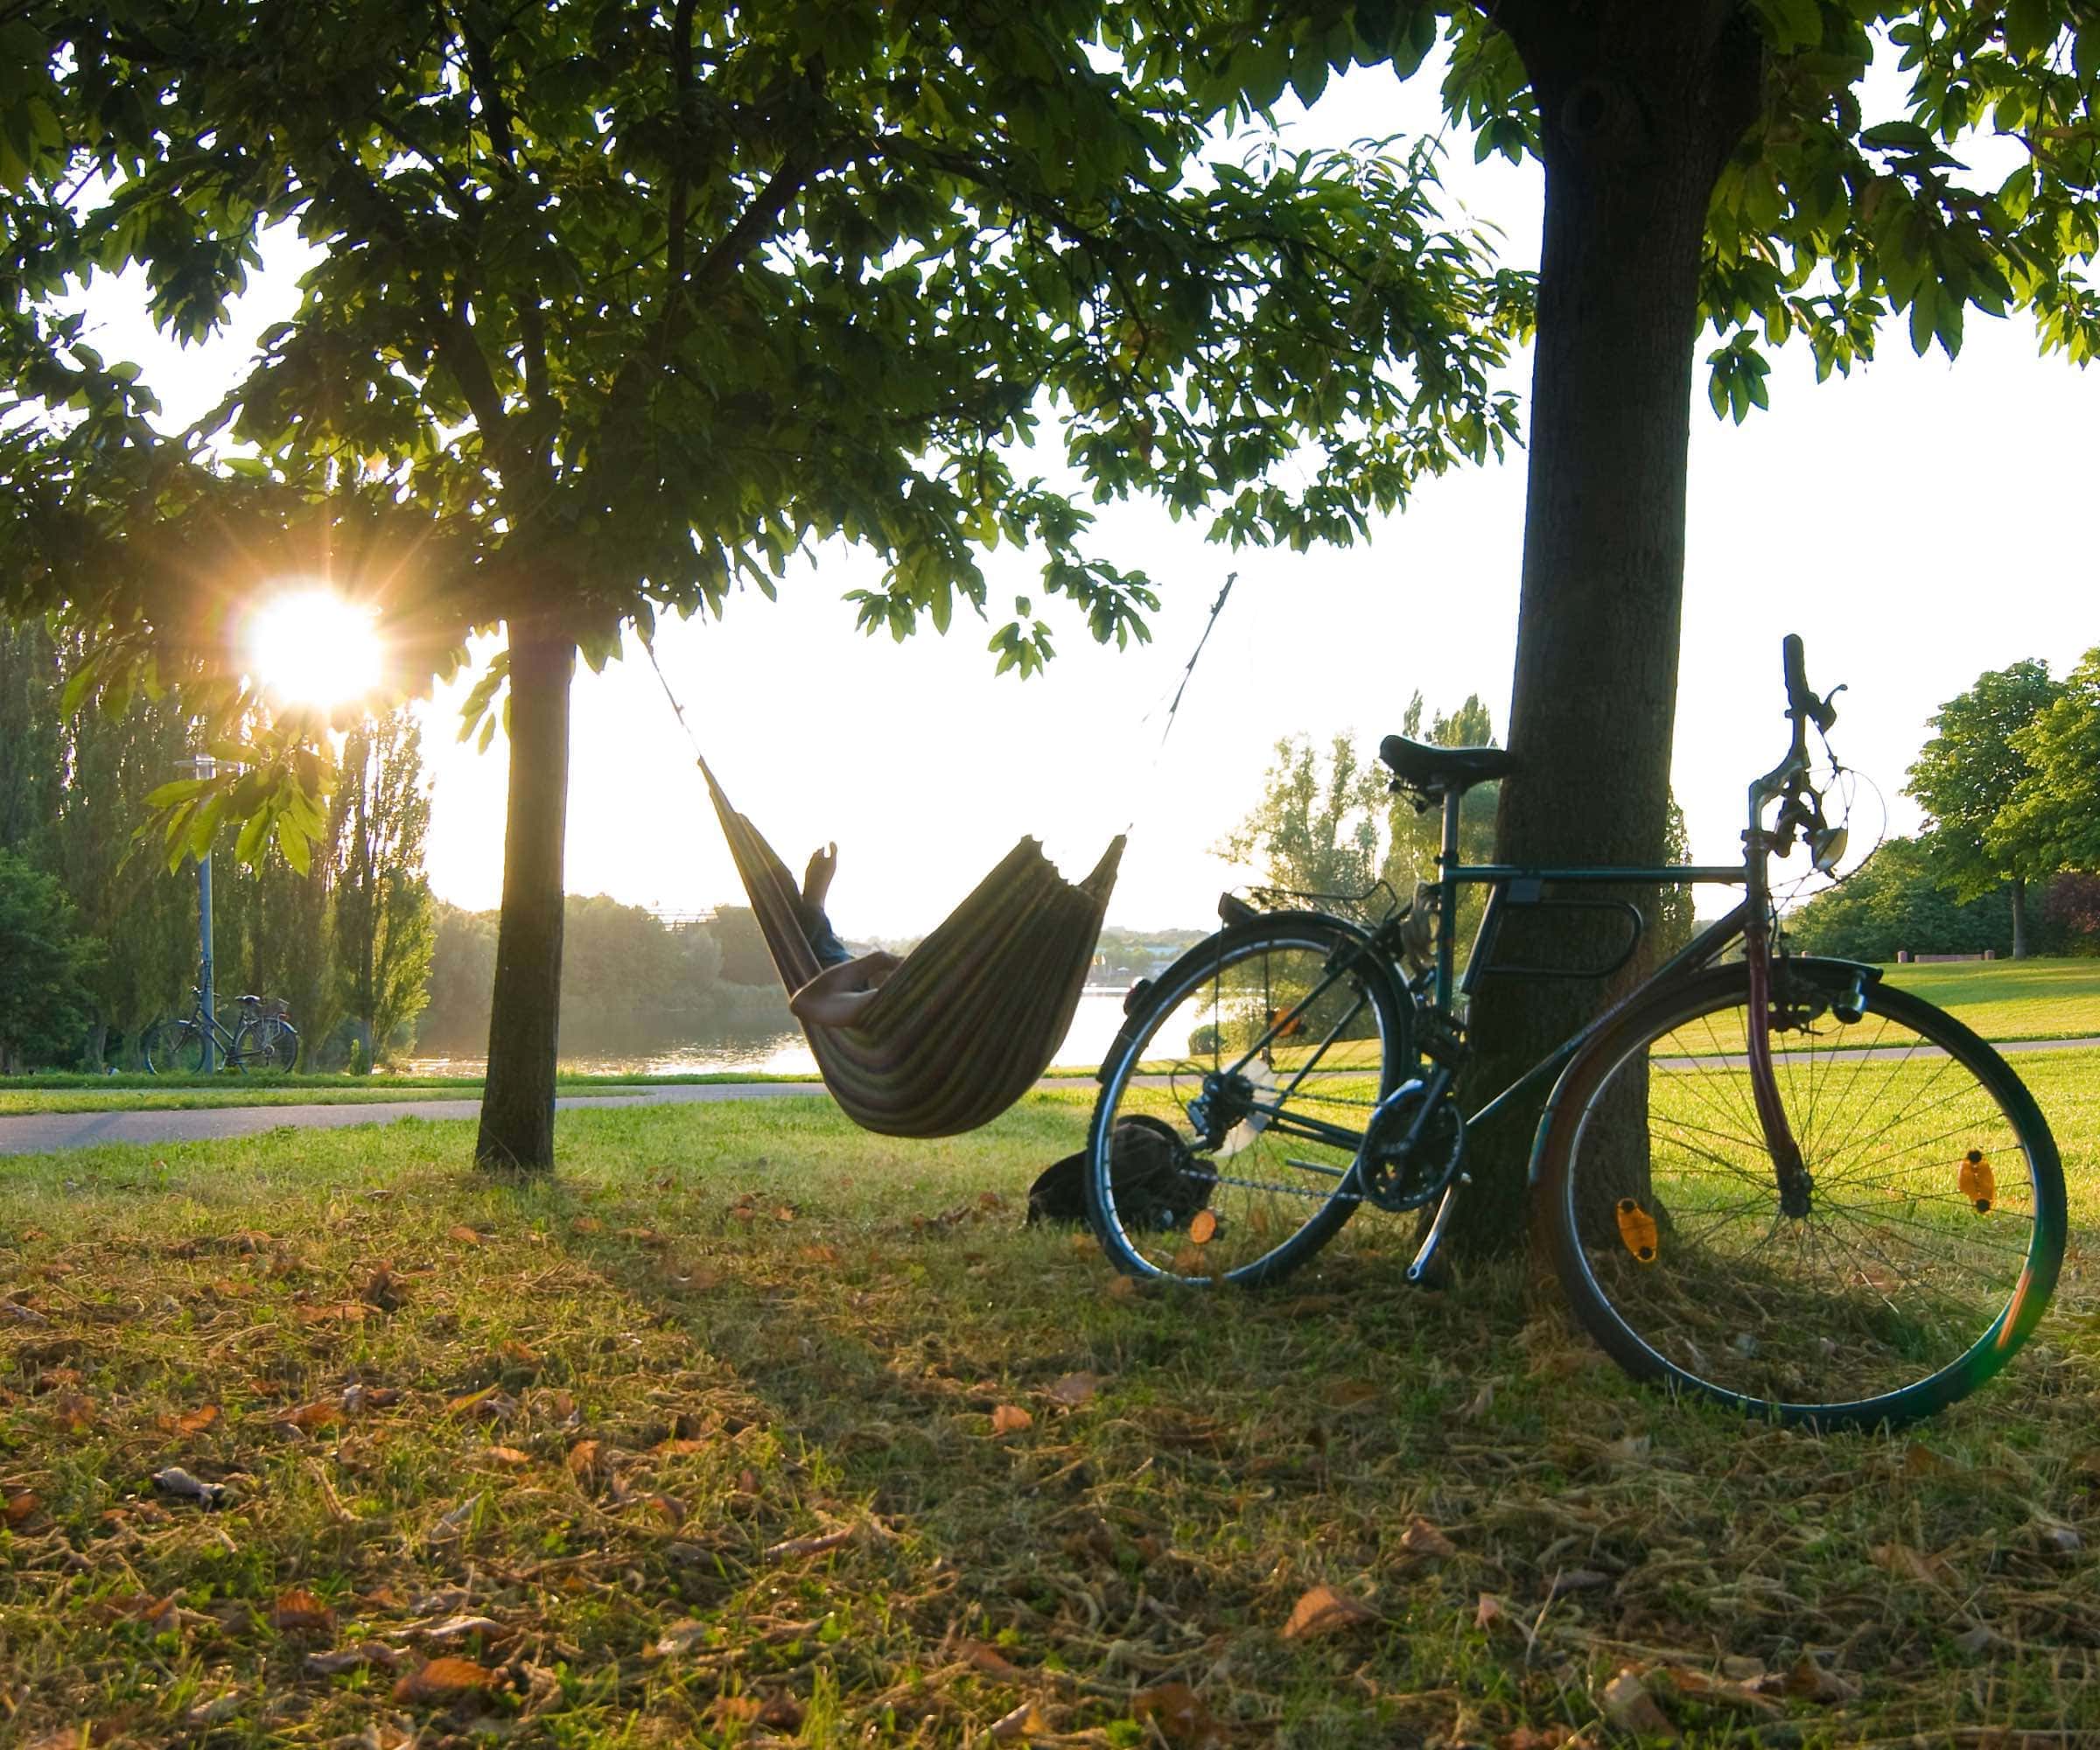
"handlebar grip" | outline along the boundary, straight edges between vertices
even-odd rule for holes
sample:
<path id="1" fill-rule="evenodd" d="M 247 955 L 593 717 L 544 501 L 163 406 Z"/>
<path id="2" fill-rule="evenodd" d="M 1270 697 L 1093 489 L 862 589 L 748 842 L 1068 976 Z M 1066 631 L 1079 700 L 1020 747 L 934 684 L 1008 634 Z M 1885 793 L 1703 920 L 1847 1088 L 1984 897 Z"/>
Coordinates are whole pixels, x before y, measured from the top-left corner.
<path id="1" fill-rule="evenodd" d="M 1812 711 L 1817 702 L 1809 687 L 1805 675 L 1803 642 L 1799 634 L 1787 634 L 1782 645 L 1785 681 L 1790 712 Z"/>

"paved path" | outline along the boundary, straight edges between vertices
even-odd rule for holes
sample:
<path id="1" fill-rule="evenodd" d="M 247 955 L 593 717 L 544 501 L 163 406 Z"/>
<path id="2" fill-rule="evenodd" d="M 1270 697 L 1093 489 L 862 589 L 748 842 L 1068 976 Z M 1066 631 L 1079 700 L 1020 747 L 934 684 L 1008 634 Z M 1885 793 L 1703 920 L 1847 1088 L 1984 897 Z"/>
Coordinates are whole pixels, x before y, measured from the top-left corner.
<path id="1" fill-rule="evenodd" d="M 333 1128 L 388 1123 L 402 1118 L 467 1119 L 478 1116 L 478 1102 L 469 1097 L 452 1100 L 406 1100 L 385 1102 L 235 1107 L 181 1110 L 137 1110 L 0 1116 L 0 1156 L 83 1148 L 107 1143 L 160 1143 L 230 1138 L 280 1128 Z M 824 1096 L 821 1082 L 683 1083 L 623 1092 L 557 1097 L 556 1110 L 716 1102 L 739 1099 Z M 1996 1048 L 2006 1054 L 2100 1047 L 2100 1038 L 2002 1042 Z M 1052 1087 L 1091 1087 L 1084 1077 L 1062 1077 L 1047 1082 Z M 1904 1052 L 1884 1050 L 1868 1055 L 1901 1057 Z"/>
<path id="2" fill-rule="evenodd" d="M 389 1123 L 401 1118 L 472 1119 L 479 1116 L 479 1100 L 468 1098 L 177 1110 L 73 1112 L 0 1116 L 0 1155 L 55 1152 L 111 1143 L 164 1143 L 244 1136 L 278 1128 L 333 1128 Z M 817 1082 L 678 1083 L 627 1092 L 558 1097 L 556 1110 L 616 1108 L 778 1096 L 822 1096 L 825 1089 Z"/>

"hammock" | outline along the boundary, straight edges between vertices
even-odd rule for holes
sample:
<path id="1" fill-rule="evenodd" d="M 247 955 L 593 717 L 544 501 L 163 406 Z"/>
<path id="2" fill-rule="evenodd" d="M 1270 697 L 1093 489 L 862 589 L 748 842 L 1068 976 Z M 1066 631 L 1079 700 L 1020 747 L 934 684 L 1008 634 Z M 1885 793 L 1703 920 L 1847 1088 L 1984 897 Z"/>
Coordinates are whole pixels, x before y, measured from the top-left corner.
<path id="1" fill-rule="evenodd" d="M 864 1129 L 894 1136 L 927 1139 L 964 1132 L 988 1123 L 1018 1100 L 1041 1076 L 1069 1027 L 1092 958 L 1124 842 L 1118 835 L 1084 882 L 1065 882 L 1032 838 L 1024 837 L 947 920 L 915 948 L 861 1010 L 852 1027 L 803 1027 L 826 1085 L 847 1116 Z M 734 810 L 704 759 L 699 763 L 758 923 L 784 985 L 791 995 L 824 970 L 801 927 L 800 886 L 747 817 Z"/>

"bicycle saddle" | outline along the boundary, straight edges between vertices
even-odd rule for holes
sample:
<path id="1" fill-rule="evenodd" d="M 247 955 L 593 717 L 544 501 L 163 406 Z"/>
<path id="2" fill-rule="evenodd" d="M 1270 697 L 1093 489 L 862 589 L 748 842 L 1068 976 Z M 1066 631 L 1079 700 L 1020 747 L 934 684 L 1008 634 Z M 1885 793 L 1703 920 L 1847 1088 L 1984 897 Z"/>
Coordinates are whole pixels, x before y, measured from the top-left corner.
<path id="1" fill-rule="evenodd" d="M 1424 790 L 1461 789 L 1500 778 L 1515 767 L 1516 762 L 1508 750 L 1497 747 L 1445 747 L 1419 743 L 1398 735 L 1387 735 L 1380 744 L 1380 757 L 1406 786 Z"/>
<path id="2" fill-rule="evenodd" d="M 243 994 L 237 998 L 238 1003 L 243 1005 L 255 1005 L 260 1003 L 259 996 L 252 994 Z"/>

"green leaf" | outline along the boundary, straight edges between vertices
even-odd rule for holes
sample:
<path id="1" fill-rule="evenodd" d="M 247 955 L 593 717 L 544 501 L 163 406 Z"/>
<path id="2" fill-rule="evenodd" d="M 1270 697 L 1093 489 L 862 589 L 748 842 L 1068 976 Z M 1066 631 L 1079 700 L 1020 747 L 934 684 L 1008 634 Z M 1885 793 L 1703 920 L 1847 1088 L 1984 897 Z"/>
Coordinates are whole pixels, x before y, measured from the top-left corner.
<path id="1" fill-rule="evenodd" d="M 1894 121 L 1864 130 L 1859 136 L 1860 144 L 1869 149 L 1911 151 L 1925 151 L 1936 149 L 1935 136 L 1923 126 L 1911 121 Z"/>

